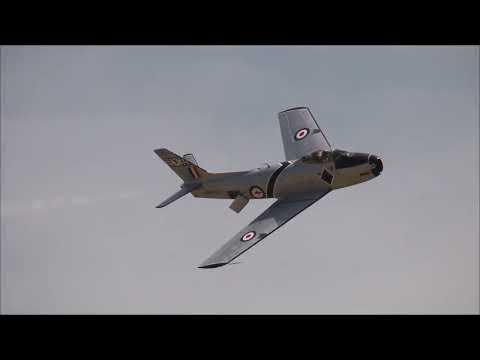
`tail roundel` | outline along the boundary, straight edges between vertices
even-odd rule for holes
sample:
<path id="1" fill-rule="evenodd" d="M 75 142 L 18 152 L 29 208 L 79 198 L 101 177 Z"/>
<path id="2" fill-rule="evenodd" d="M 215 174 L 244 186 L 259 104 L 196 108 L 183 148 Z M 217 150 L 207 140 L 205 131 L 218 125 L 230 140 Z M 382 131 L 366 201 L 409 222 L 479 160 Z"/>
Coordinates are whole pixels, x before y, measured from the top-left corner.
<path id="1" fill-rule="evenodd" d="M 153 150 L 180 178 L 186 182 L 191 181 L 198 180 L 207 176 L 209 173 L 205 170 L 198 166 L 193 154 L 186 154 L 182 157 L 164 148 Z"/>

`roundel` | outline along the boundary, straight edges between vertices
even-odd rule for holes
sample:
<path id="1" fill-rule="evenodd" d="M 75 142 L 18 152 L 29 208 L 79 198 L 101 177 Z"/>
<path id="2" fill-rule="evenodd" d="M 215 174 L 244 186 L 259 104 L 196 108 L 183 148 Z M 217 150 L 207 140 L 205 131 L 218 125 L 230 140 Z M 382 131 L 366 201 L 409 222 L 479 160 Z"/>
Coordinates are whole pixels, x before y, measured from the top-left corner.
<path id="1" fill-rule="evenodd" d="M 250 189 L 250 195 L 254 198 L 260 199 L 265 197 L 265 194 L 263 190 L 258 186 L 252 186 Z"/>
<path id="2" fill-rule="evenodd" d="M 307 128 L 303 128 L 299 130 L 295 133 L 294 139 L 295 137 L 295 140 L 302 140 L 309 134 L 310 130 Z"/>
<path id="3" fill-rule="evenodd" d="M 256 234 L 256 232 L 254 231 L 250 231 L 246 233 L 242 236 L 241 241 L 248 241 L 254 238 Z"/>

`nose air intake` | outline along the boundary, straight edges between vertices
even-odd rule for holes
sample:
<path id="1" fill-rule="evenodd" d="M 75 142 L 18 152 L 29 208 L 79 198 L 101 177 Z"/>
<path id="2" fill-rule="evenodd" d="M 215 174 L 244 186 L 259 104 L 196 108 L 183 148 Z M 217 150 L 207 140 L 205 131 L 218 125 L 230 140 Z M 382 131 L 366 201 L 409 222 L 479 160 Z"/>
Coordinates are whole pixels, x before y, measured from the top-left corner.
<path id="1" fill-rule="evenodd" d="M 376 176 L 380 175 L 380 174 L 383 170 L 383 163 L 381 159 L 375 155 L 370 155 L 369 158 L 369 164 L 372 164 L 376 166 L 372 169 L 372 173 Z"/>

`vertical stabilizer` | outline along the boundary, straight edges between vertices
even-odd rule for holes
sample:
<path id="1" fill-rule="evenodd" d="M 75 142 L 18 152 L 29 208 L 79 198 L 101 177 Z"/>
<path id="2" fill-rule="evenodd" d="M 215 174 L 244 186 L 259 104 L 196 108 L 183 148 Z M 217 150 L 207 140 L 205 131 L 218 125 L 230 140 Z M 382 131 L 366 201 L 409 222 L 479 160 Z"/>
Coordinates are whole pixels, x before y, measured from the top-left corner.
<path id="1" fill-rule="evenodd" d="M 183 158 L 167 149 L 163 148 L 154 150 L 155 153 L 183 180 L 187 182 L 200 179 L 206 177 L 209 173 L 205 170 L 199 167 L 195 159 L 192 154 L 185 154 Z"/>

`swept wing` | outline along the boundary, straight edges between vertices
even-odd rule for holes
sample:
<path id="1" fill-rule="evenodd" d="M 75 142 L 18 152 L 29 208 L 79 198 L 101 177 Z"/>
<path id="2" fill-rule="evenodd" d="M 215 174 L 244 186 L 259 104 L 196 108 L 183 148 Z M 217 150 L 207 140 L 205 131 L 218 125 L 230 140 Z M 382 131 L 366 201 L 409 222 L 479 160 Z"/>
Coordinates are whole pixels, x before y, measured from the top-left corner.
<path id="1" fill-rule="evenodd" d="M 331 146 L 324 134 L 318 125 L 308 107 L 297 107 L 280 112 L 278 115 L 286 160 L 294 160 L 310 154 L 315 151 L 331 151 Z"/>
<path id="2" fill-rule="evenodd" d="M 317 193 L 310 199 L 294 200 L 278 200 L 268 208 L 260 215 L 240 231 L 198 267 L 202 268 L 212 268 L 222 266 L 227 264 L 258 243 L 277 229 L 324 196 L 331 190 L 326 189 L 321 193 Z"/>

